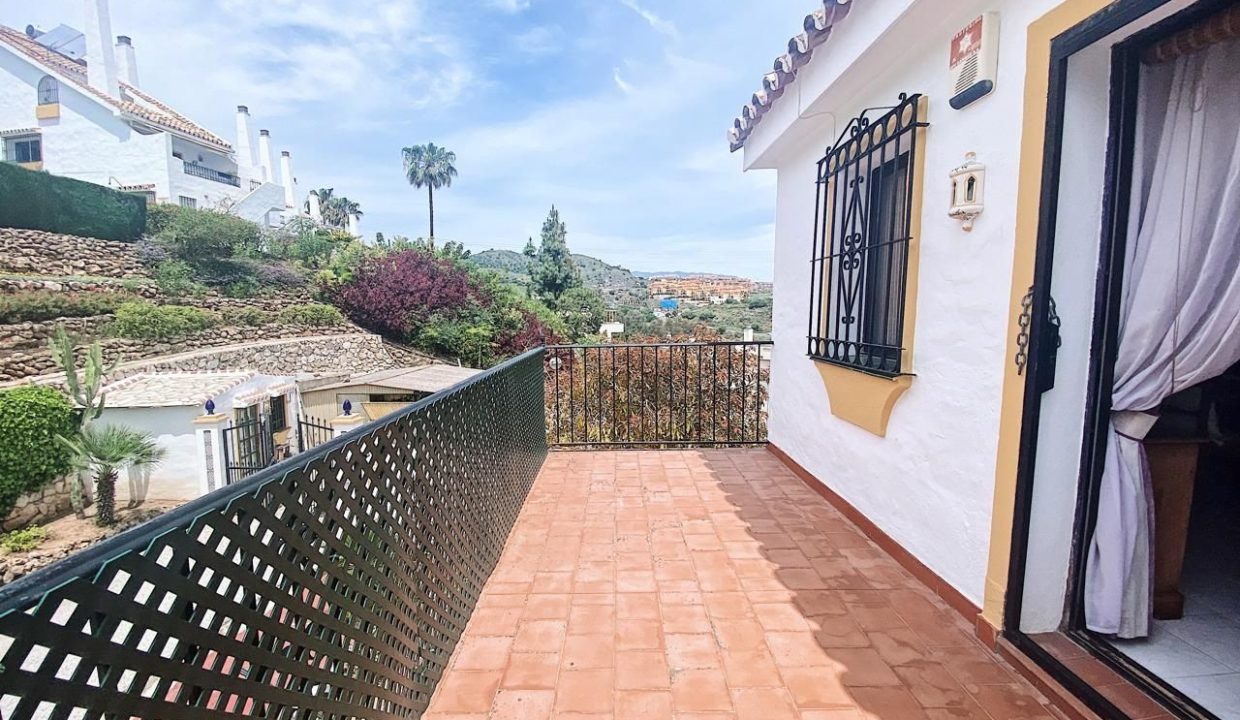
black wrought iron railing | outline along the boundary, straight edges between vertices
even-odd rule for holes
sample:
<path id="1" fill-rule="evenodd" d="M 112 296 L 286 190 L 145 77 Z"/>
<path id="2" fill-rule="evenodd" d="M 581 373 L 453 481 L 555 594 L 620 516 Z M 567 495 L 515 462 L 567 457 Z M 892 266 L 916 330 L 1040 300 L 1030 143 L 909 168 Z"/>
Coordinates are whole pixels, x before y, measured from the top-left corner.
<path id="1" fill-rule="evenodd" d="M 329 421 L 301 414 L 298 419 L 297 441 L 299 452 L 305 452 L 324 444 L 335 436 L 335 432 Z"/>
<path id="2" fill-rule="evenodd" d="M 546 379 L 548 443 L 557 446 L 718 446 L 758 444 L 767 442 L 766 408 L 771 345 L 770 341 L 659 344 L 571 345 L 548 347 Z"/>
<path id="3" fill-rule="evenodd" d="M 237 175 L 216 170 L 194 162 L 188 161 L 183 161 L 184 167 L 184 172 L 189 175 L 217 182 L 239 187 L 241 183 L 240 179 Z"/>
<path id="4" fill-rule="evenodd" d="M 0 713 L 5 718 L 213 718 L 228 715 L 270 718 L 415 718 L 424 710 L 499 555 L 547 451 L 544 408 L 543 350 L 534 350 L 383 419 L 274 466 L 0 588 Z"/>

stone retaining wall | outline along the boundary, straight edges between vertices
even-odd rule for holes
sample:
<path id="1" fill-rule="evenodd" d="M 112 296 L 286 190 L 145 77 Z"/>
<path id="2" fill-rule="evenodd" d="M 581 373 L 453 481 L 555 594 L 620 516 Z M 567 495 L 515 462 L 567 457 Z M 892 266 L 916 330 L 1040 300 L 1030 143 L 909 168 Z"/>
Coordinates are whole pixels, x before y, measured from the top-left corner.
<path id="1" fill-rule="evenodd" d="M 21 529 L 34 524 L 44 524 L 67 514 L 72 511 L 70 495 L 70 482 L 68 478 L 62 478 L 49 484 L 40 490 L 20 496 L 16 501 L 12 510 L 0 523 L 0 531 L 6 532 Z"/>
<path id="2" fill-rule="evenodd" d="M 132 294 L 147 299 L 153 300 L 161 297 L 161 292 L 153 282 L 134 279 L 130 281 L 118 281 L 32 278 L 12 276 L 0 278 L 0 294 L 38 291 L 76 293 L 90 292 L 101 293 L 110 293 L 119 292 Z"/>
<path id="3" fill-rule="evenodd" d="M 139 260 L 135 244 L 23 229 L 0 228 L 0 271 L 41 275 L 92 276 L 104 276 L 122 278 L 147 277 L 147 272 Z"/>
<path id="4" fill-rule="evenodd" d="M 100 340 L 106 362 L 134 361 L 214 348 L 222 348 L 260 341 L 319 336 L 331 333 L 335 336 L 367 336 L 375 338 L 375 343 L 381 343 L 377 336 L 371 336 L 356 326 L 346 325 L 334 328 L 295 326 L 274 323 L 256 327 L 228 327 L 208 329 L 174 342 L 162 342 L 116 338 Z M 44 345 L 6 352 L 0 358 L 0 383 L 15 381 L 58 371 L 50 351 Z"/>
<path id="5" fill-rule="evenodd" d="M 7 325 L 0 325 L 0 347 L 7 353 L 21 351 L 36 354 L 47 348 L 48 341 L 54 334 L 56 327 L 63 327 L 72 337 L 94 337 L 101 334 L 105 325 L 113 319 L 111 314 L 80 318 L 61 318 L 53 321 L 16 323 Z M 7 356 L 4 360 L 0 360 L 0 373 L 7 360 Z"/>

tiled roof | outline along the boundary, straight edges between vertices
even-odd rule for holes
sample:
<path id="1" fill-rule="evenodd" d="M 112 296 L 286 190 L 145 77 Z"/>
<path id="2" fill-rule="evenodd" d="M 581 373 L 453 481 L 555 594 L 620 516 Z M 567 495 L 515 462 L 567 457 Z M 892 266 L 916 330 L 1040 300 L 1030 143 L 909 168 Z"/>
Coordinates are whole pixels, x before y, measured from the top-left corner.
<path id="1" fill-rule="evenodd" d="M 741 150 L 752 131 L 795 79 L 800 69 L 809 62 L 815 50 L 828 40 L 836 24 L 846 16 L 851 8 L 854 0 L 820 0 L 822 7 L 807 15 L 803 22 L 804 31 L 789 40 L 787 52 L 777 57 L 772 70 L 763 77 L 763 87 L 754 94 L 749 103 L 745 105 L 728 132 L 731 151 Z"/>
<path id="2" fill-rule="evenodd" d="M 124 82 L 120 83 L 122 98 L 113 98 L 89 85 L 87 79 L 86 66 L 39 44 L 18 30 L 0 25 L 0 41 L 47 68 L 69 79 L 90 95 L 132 117 L 163 129 L 181 133 L 205 142 L 227 152 L 232 150 L 232 145 L 146 93 Z"/>
<path id="3" fill-rule="evenodd" d="M 137 374 L 108 385 L 103 390 L 106 395 L 106 405 L 110 408 L 157 407 L 179 407 L 200 405 L 229 391 L 254 377 L 254 373 L 244 372 L 151 372 Z"/>

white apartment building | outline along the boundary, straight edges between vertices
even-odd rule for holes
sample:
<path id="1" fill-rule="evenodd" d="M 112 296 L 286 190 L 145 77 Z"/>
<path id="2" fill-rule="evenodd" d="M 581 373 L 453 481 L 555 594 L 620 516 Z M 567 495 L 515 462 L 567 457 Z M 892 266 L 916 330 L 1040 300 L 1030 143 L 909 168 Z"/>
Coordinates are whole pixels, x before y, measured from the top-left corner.
<path id="1" fill-rule="evenodd" d="M 238 106 L 235 145 L 207 129 L 140 88 L 134 44 L 128 36 L 112 36 L 108 0 L 85 0 L 85 32 L 63 25 L 45 32 L 29 25 L 24 32 L 0 25 L 0 140 L 3 144 L 3 160 L 31 168 L 145 195 L 150 201 L 178 203 L 186 206 L 227 210 L 247 219 L 271 226 L 302 210 L 290 152 L 282 151 L 276 167 L 270 131 L 262 129 L 253 143 L 249 110 Z"/>

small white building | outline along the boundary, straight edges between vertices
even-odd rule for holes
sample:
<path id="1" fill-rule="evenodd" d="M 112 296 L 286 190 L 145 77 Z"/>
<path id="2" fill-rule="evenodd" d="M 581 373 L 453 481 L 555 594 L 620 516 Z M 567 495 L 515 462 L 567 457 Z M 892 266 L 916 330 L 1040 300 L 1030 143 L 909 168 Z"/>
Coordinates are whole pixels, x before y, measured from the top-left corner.
<path id="1" fill-rule="evenodd" d="M 46 32 L 29 25 L 24 32 L 0 25 L 0 140 L 3 144 L 3 160 L 27 167 L 144 195 L 151 202 L 169 202 L 197 208 L 228 210 L 251 221 L 272 226 L 302 210 L 289 151 L 282 151 L 278 170 L 274 163 L 269 130 L 260 130 L 257 145 L 253 142 L 249 110 L 238 106 L 235 146 L 140 88 L 135 46 L 129 36 L 112 36 L 108 0 L 85 0 L 85 32 L 63 24 Z"/>
<path id="2" fill-rule="evenodd" d="M 232 447 L 263 449 L 264 465 L 296 453 L 296 420 L 299 410 L 299 396 L 292 378 L 245 372 L 151 372 L 130 376 L 104 387 L 105 409 L 97 422 L 124 426 L 151 434 L 167 452 L 166 458 L 151 473 L 148 498 L 155 500 L 191 500 L 203 494 L 203 460 L 198 443 L 195 420 L 205 415 L 204 406 L 209 400 L 214 405 L 214 414 L 228 417 L 239 435 Z M 118 499 L 128 499 L 128 485 L 122 481 L 118 486 Z M 234 451 L 228 461 L 239 465 L 250 461 Z M 270 441 L 249 430 L 251 424 L 270 435 Z"/>

